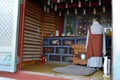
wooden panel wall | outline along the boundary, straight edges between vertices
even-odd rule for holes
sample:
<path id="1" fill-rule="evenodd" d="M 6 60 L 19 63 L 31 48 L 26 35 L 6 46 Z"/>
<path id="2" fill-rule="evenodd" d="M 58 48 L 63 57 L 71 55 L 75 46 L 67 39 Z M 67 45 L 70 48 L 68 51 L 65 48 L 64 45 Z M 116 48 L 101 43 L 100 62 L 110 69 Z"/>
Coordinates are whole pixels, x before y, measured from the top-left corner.
<path id="1" fill-rule="evenodd" d="M 43 36 L 50 36 L 51 32 L 54 33 L 55 36 L 55 31 L 57 27 L 57 19 L 54 12 L 50 11 L 49 13 L 45 13 L 44 16 L 44 25 L 43 32 Z"/>
<path id="2" fill-rule="evenodd" d="M 40 60 L 42 52 L 43 38 L 43 36 L 49 36 L 50 34 L 50 32 L 54 32 L 55 34 L 56 26 L 56 21 L 57 21 L 56 17 L 55 12 L 51 11 L 49 13 L 45 12 L 44 12 L 42 7 L 31 0 L 27 0 L 26 5 L 25 16 L 24 31 L 24 41 L 23 46 L 24 44 L 23 51 L 23 61 L 31 61 Z"/>

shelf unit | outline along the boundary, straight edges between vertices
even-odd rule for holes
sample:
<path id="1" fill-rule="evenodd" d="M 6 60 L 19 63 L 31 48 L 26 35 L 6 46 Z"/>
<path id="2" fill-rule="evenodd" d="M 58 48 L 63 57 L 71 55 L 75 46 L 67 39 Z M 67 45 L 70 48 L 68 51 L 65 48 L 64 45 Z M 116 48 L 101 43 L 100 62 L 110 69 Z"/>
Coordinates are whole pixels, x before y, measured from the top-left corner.
<path id="1" fill-rule="evenodd" d="M 62 62 L 71 62 L 72 61 L 71 58 L 73 54 L 74 51 L 73 50 L 71 47 L 72 44 L 85 44 L 86 40 L 86 38 L 84 37 L 44 37 L 43 48 L 43 53 L 47 58 L 48 63 L 49 61 Z"/>

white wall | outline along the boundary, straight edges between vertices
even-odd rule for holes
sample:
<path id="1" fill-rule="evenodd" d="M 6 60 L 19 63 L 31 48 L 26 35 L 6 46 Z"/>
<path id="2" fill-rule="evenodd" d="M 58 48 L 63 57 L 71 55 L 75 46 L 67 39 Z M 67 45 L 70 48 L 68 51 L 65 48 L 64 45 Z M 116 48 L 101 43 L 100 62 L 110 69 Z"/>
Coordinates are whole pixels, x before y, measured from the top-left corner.
<path id="1" fill-rule="evenodd" d="M 113 22 L 112 20 L 113 24 L 113 79 L 111 80 L 119 80 L 120 78 L 120 0 L 112 0 L 112 6 L 113 4 L 112 9 L 112 13 L 113 11 L 112 16 L 113 20 L 112 18 Z"/>

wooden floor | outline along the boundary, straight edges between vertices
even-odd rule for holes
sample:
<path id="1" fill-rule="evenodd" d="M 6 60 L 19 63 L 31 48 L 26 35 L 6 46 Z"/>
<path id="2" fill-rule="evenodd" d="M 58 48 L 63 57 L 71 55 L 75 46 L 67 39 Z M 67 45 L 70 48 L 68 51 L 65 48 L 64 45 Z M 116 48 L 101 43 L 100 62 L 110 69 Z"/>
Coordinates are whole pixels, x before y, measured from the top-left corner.
<path id="1" fill-rule="evenodd" d="M 62 77 L 67 76 L 73 78 L 71 79 L 80 80 L 112 80 L 110 76 L 110 78 L 104 78 L 103 75 L 103 70 L 101 70 L 103 69 L 99 70 L 93 74 L 92 74 L 88 76 L 79 76 L 75 75 L 61 74 L 53 72 L 52 69 L 56 67 L 60 67 L 69 65 L 70 64 L 63 63 L 59 63 L 51 62 L 43 64 L 40 62 L 39 63 L 29 64 L 23 65 L 23 71 L 28 71 L 32 72 L 30 71 L 34 72 L 46 74 L 51 74 L 49 75 L 53 74 L 52 75 L 64 76 Z"/>

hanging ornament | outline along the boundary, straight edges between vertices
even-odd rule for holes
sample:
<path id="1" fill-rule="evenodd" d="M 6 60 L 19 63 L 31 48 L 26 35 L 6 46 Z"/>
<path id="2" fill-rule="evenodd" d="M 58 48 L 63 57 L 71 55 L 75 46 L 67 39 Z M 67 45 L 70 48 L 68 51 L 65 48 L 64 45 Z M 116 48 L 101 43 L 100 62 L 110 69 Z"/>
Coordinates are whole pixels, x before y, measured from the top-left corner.
<path id="1" fill-rule="evenodd" d="M 99 6 L 101 6 L 101 0 L 99 0 Z"/>
<path id="2" fill-rule="evenodd" d="M 103 6 L 103 13 L 107 12 L 106 11 L 105 6 Z"/>
<path id="3" fill-rule="evenodd" d="M 78 7 L 81 7 L 81 1 L 78 2 Z"/>
<path id="4" fill-rule="evenodd" d="M 57 3 L 60 3 L 60 0 L 57 0 Z"/>
<path id="5" fill-rule="evenodd" d="M 71 0 L 71 3 L 73 3 L 73 0 Z"/>
<path id="6" fill-rule="evenodd" d="M 53 3 L 51 3 L 51 7 L 53 10 Z"/>
<path id="7" fill-rule="evenodd" d="M 65 7 L 68 8 L 68 5 L 67 2 Z"/>
<path id="8" fill-rule="evenodd" d="M 89 2 L 89 7 L 91 7 L 91 0 Z"/>
<path id="9" fill-rule="evenodd" d="M 44 11 L 46 11 L 46 5 L 44 5 Z"/>
<path id="10" fill-rule="evenodd" d="M 49 7 L 47 7 L 47 11 L 49 14 Z"/>
<path id="11" fill-rule="evenodd" d="M 57 5 L 55 5 L 55 11 L 57 11 Z"/>
<path id="12" fill-rule="evenodd" d="M 93 14 L 96 14 L 96 9 L 94 7 L 93 12 Z"/>
<path id="13" fill-rule="evenodd" d="M 50 0 L 48 0 L 48 5 L 50 5 Z"/>
<path id="14" fill-rule="evenodd" d="M 61 11 L 59 11 L 59 16 L 61 16 Z"/>
<path id="15" fill-rule="evenodd" d="M 86 11 L 87 10 L 83 9 L 83 13 L 85 16 L 86 12 Z"/>
<path id="16" fill-rule="evenodd" d="M 69 10 L 67 10 L 67 15 L 69 15 Z"/>
<path id="17" fill-rule="evenodd" d="M 77 14 L 77 9 L 75 9 L 75 14 Z"/>

